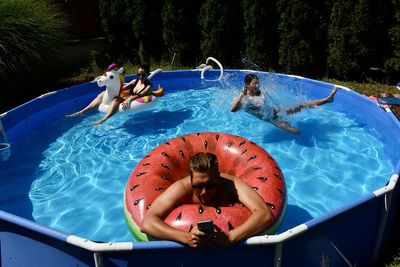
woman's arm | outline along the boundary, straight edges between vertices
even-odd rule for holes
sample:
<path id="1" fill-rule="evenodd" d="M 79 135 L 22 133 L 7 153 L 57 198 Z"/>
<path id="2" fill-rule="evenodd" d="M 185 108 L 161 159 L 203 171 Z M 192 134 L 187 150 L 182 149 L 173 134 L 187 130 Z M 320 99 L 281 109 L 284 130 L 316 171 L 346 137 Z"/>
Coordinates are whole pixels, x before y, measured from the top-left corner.
<path id="1" fill-rule="evenodd" d="M 246 89 L 245 89 L 241 91 L 239 95 L 234 101 L 231 106 L 230 112 L 234 112 L 240 109 L 241 107 L 241 100 L 244 95 L 246 95 Z"/>
<path id="2" fill-rule="evenodd" d="M 184 180 L 179 180 L 166 189 L 161 195 L 157 197 L 148 210 L 143 220 L 141 231 L 150 235 L 158 239 L 170 240 L 182 243 L 192 247 L 197 247 L 200 243 L 200 237 L 205 235 L 196 228 L 189 232 L 183 231 L 170 226 L 163 221 L 167 216 L 176 206 L 182 199 L 187 198 L 190 193 L 186 188 L 185 190 Z"/>
<path id="3" fill-rule="evenodd" d="M 256 192 L 249 186 L 241 180 L 236 178 L 234 181 L 240 202 L 244 204 L 252 213 L 252 214 L 243 224 L 232 230 L 228 234 L 228 238 L 231 244 L 233 244 L 243 239 L 259 233 L 266 229 L 269 225 L 270 226 L 273 218 L 269 208 L 259 194 Z"/>
<path id="4" fill-rule="evenodd" d="M 135 94 L 131 95 L 122 103 L 123 109 L 127 109 L 130 105 L 130 103 L 136 99 L 150 94 L 152 90 L 152 84 L 148 84 L 143 90 L 138 93 L 140 94 Z M 134 87 L 132 90 L 133 91 Z"/>

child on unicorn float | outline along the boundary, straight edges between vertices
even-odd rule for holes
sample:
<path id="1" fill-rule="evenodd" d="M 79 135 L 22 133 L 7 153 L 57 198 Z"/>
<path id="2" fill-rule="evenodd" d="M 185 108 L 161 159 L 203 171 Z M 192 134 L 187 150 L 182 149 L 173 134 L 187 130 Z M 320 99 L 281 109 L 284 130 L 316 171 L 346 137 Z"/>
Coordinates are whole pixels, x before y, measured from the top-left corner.
<path id="1" fill-rule="evenodd" d="M 97 121 L 93 122 L 94 125 L 98 125 L 104 122 L 117 112 L 119 108 L 120 104 L 122 104 L 122 109 L 125 110 L 129 108 L 131 102 L 140 97 L 151 95 L 152 91 L 152 83 L 148 79 L 150 72 L 150 66 L 146 64 L 142 64 L 138 66 L 137 78 L 125 85 L 124 86 L 122 81 L 122 87 L 118 95 L 113 98 L 104 117 Z M 103 100 L 104 94 L 105 96 L 105 91 L 103 91 L 90 103 L 86 107 L 79 111 L 66 116 L 71 117 L 83 114 L 91 110 L 100 106 Z M 118 69 L 118 65 L 114 63 L 108 67 L 107 72 L 114 71 Z"/>

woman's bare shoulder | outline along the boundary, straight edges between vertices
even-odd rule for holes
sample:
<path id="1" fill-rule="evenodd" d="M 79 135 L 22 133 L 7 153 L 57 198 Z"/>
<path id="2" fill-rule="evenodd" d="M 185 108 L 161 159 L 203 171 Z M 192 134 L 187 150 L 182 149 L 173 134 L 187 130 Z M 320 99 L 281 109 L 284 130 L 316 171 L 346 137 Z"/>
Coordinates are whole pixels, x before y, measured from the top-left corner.
<path id="1" fill-rule="evenodd" d="M 232 180 L 238 179 L 238 178 L 229 174 L 225 173 L 220 173 L 220 176 L 227 179 Z"/>

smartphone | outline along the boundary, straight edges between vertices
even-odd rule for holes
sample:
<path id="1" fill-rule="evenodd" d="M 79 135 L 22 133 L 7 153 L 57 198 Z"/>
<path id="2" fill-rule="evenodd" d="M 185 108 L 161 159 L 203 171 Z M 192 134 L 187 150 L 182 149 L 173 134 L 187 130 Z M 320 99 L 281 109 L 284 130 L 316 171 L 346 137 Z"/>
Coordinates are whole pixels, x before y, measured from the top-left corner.
<path id="1" fill-rule="evenodd" d="M 212 234 L 214 231 L 214 225 L 212 220 L 206 220 L 202 221 L 199 221 L 197 224 L 198 229 L 203 232 L 207 235 Z"/>

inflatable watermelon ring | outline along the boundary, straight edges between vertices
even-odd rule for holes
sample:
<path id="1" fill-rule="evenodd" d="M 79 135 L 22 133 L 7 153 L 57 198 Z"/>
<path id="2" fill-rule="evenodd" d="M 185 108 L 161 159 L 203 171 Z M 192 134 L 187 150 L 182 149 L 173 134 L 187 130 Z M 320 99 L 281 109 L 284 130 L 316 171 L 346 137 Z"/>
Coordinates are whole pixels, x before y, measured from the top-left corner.
<path id="1" fill-rule="evenodd" d="M 270 234 L 275 233 L 284 216 L 287 202 L 286 189 L 284 178 L 280 168 L 271 156 L 263 149 L 251 141 L 241 137 L 223 133 L 208 132 L 206 133 L 190 134 L 174 138 L 160 145 L 153 150 L 140 161 L 132 173 L 127 183 L 124 195 L 124 216 L 130 230 L 136 240 L 146 241 L 151 238 L 139 230 L 147 210 L 155 199 L 168 187 L 177 180 L 189 176 L 189 159 L 198 152 L 211 152 L 217 156 L 220 171 L 240 178 L 257 191 L 269 207 L 274 219 L 274 223 L 265 233 Z M 174 227 L 188 232 L 198 221 L 210 219 L 223 231 L 227 232 L 242 224 L 252 214 L 241 202 L 225 207 L 211 207 L 198 204 L 185 204 L 177 207 L 166 217 L 165 222 Z"/>

